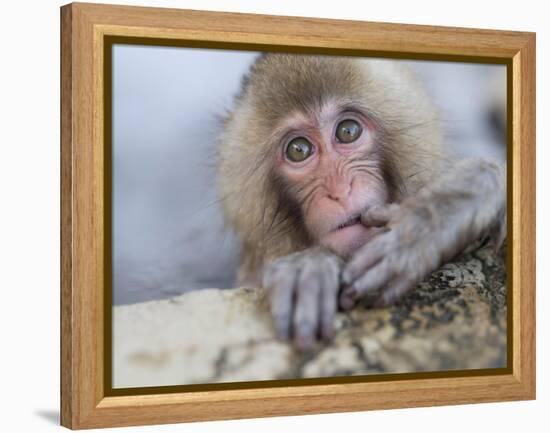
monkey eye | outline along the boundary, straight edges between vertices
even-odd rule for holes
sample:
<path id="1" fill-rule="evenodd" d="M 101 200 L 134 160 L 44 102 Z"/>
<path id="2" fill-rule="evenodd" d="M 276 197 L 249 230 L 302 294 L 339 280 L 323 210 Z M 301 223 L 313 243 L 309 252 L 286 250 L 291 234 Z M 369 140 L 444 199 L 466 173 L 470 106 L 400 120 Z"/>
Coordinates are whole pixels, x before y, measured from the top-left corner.
<path id="1" fill-rule="evenodd" d="M 350 143 L 358 139 L 362 132 L 362 129 L 360 125 L 357 121 L 351 119 L 347 119 L 340 122 L 337 126 L 335 135 L 339 142 L 344 143 Z"/>
<path id="2" fill-rule="evenodd" d="M 286 148 L 285 154 L 288 159 L 292 162 L 301 162 L 305 160 L 310 157 L 313 152 L 313 146 L 308 140 L 303 137 L 297 137 L 290 141 Z"/>

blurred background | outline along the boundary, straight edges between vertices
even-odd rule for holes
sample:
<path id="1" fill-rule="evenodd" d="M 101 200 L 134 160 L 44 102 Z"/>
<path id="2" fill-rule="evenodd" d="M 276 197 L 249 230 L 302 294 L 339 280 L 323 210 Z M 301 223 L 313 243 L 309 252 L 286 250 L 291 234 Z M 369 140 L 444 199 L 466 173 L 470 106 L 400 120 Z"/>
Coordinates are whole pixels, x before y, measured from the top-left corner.
<path id="1" fill-rule="evenodd" d="M 132 303 L 174 296 L 190 290 L 211 287 L 223 288 L 232 287 L 239 260 L 238 240 L 224 227 L 220 207 L 217 201 L 215 171 L 215 140 L 219 131 L 218 116 L 231 108 L 233 98 L 240 86 L 240 80 L 258 54 L 251 52 L 123 45 L 114 45 L 113 53 L 113 301 L 115 305 Z M 506 82 L 506 66 L 446 62 L 404 61 L 418 73 L 441 112 L 447 145 L 452 153 L 465 157 L 477 156 L 501 161 L 505 160 Z"/>

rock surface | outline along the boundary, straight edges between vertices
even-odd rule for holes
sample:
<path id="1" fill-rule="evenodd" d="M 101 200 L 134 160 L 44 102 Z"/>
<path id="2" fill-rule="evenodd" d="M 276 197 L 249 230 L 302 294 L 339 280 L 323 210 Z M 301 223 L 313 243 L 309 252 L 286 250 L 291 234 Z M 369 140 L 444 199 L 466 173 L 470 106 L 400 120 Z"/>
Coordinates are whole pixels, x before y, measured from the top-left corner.
<path id="1" fill-rule="evenodd" d="M 506 327 L 507 321 L 505 252 L 495 256 L 490 247 L 483 247 L 464 254 L 453 263 L 443 266 L 394 307 L 372 310 L 360 306 L 348 314 L 339 313 L 336 320 L 337 334 L 330 345 L 321 345 L 309 354 L 297 353 L 291 346 L 276 339 L 272 326 L 265 294 L 262 289 L 241 288 L 232 290 L 204 289 L 165 300 L 113 307 L 113 388 L 335 376 L 506 367 Z"/>

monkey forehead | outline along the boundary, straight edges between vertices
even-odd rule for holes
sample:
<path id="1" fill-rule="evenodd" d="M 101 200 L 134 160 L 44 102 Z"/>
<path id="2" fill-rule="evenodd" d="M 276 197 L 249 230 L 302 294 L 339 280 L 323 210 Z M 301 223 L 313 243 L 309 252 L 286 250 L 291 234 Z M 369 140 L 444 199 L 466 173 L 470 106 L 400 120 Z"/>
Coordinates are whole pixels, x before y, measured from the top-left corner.
<path id="1" fill-rule="evenodd" d="M 369 93 L 369 81 L 357 59 L 342 57 L 271 53 L 262 55 L 252 66 L 248 76 L 244 79 L 240 97 L 253 106 L 257 116 L 271 125 L 283 117 L 288 116 L 289 112 L 300 112 L 305 113 L 316 112 L 330 100 L 335 100 L 354 96 L 361 100 Z"/>
<path id="2" fill-rule="evenodd" d="M 370 114 L 379 119 L 385 119 L 385 126 L 391 129 L 392 125 L 387 123 L 387 119 L 397 119 L 400 127 L 409 124 L 417 124 L 437 118 L 436 110 L 421 84 L 408 66 L 396 60 L 354 57 L 331 56 L 277 53 L 262 54 L 253 64 L 248 74 L 243 80 L 240 92 L 236 99 L 235 111 L 239 111 L 246 107 L 245 111 L 254 113 L 253 118 L 256 126 L 265 127 L 271 130 L 276 123 L 291 112 L 318 113 L 321 107 L 329 101 L 345 101 L 364 108 Z"/>

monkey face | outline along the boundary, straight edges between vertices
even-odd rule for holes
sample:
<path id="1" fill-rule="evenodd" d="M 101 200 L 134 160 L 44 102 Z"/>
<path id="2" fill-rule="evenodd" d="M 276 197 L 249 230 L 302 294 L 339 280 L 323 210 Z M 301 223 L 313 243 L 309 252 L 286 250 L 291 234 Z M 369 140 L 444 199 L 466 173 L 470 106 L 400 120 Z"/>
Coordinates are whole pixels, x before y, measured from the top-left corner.
<path id="1" fill-rule="evenodd" d="M 310 236 L 319 243 L 330 248 L 341 255 L 347 256 L 375 235 L 380 229 L 363 225 L 359 216 L 372 206 L 386 203 L 389 195 L 383 176 L 375 125 L 365 114 L 351 106 L 345 106 L 332 102 L 325 105 L 315 113 L 294 113 L 284 121 L 284 136 L 281 143 L 277 164 L 277 171 L 287 185 L 293 200 L 300 205 L 304 223 Z"/>

